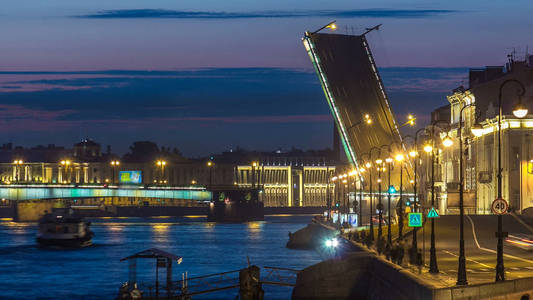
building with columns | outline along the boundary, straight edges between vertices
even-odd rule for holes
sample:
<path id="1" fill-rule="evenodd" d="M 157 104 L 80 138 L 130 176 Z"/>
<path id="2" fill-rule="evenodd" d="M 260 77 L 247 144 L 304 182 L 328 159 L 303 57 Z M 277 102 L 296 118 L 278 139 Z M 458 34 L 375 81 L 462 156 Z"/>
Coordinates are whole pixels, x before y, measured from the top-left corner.
<path id="1" fill-rule="evenodd" d="M 469 89 L 459 88 L 447 97 L 450 104 L 450 115 L 449 126 L 446 133 L 455 140 L 453 146 L 440 151 L 438 162 L 438 187 L 439 208 L 442 213 L 458 213 L 459 167 L 459 145 L 458 132 L 460 111 L 463 110 L 463 142 L 465 207 L 467 212 L 481 214 L 491 214 L 491 203 L 497 198 L 498 150 L 498 97 L 501 85 L 508 80 L 517 80 L 525 86 L 525 96 L 520 98 L 518 94 L 521 90 L 520 84 L 513 81 L 506 82 L 502 90 L 502 133 L 501 137 L 502 163 L 502 196 L 509 204 L 511 210 L 520 213 L 525 209 L 533 206 L 533 61 L 533 56 L 529 56 L 524 62 L 511 59 L 505 67 L 489 67 L 482 69 L 474 69 L 470 71 Z M 530 110 L 524 118 L 518 118 L 513 115 L 513 107 L 520 102 Z M 474 124 L 478 130 L 472 133 Z"/>
<path id="2" fill-rule="evenodd" d="M 266 206 L 281 206 L 285 207 L 308 206 L 326 206 L 328 199 L 328 191 L 331 195 L 334 186 L 331 180 L 335 173 L 336 166 L 294 164 L 290 163 L 285 165 L 267 165 L 261 162 L 257 162 L 249 165 L 241 165 L 237 167 L 236 183 L 240 186 L 247 187 L 251 187 L 260 184 L 263 190 L 260 196 Z"/>

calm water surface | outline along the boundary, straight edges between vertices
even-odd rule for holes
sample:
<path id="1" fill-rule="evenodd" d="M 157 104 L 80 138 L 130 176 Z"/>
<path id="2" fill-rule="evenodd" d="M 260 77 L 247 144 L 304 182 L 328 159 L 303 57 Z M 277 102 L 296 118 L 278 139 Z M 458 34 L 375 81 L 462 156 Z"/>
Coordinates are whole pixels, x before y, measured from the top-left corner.
<path id="1" fill-rule="evenodd" d="M 305 226 L 311 217 L 307 216 L 267 216 L 264 222 L 255 222 L 240 224 L 219 224 L 206 222 L 205 217 L 131 218 L 106 218 L 92 219 L 92 229 L 95 233 L 94 246 L 83 249 L 71 250 L 44 250 L 36 247 L 35 238 L 37 227 L 36 223 L 14 223 L 7 220 L 0 220 L 0 299 L 112 299 L 116 296 L 121 282 L 128 281 L 128 263 L 118 260 L 136 252 L 155 247 L 183 257 L 183 263 L 174 268 L 174 278 L 181 279 L 181 272 L 189 271 L 189 277 L 240 269 L 247 266 L 247 256 L 251 263 L 260 266 L 276 266 L 301 269 L 318 262 L 324 259 L 315 251 L 292 250 L 285 248 L 289 231 L 293 232 Z M 291 288 L 264 286 L 266 299 L 290 299 Z M 234 299 L 238 290 L 229 290 L 215 294 L 194 297 L 194 299 Z M 142 273 L 154 279 L 154 262 L 138 262 L 138 277 L 142 277 Z M 160 280 L 164 281 L 164 269 L 161 269 Z"/>

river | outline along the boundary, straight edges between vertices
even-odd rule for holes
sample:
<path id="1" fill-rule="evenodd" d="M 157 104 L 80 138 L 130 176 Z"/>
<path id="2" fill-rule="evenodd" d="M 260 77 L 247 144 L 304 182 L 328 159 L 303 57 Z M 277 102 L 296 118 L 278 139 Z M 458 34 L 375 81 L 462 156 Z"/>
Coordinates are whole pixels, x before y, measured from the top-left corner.
<path id="1" fill-rule="evenodd" d="M 240 269 L 247 266 L 247 256 L 251 263 L 260 266 L 269 266 L 302 269 L 324 259 L 316 251 L 292 250 L 285 248 L 289 231 L 293 232 L 305 226 L 312 216 L 300 216 L 281 215 L 265 217 L 265 221 L 239 224 L 228 224 L 208 223 L 204 216 L 140 218 L 100 218 L 92 219 L 91 229 L 95 232 L 94 245 L 83 249 L 69 250 L 46 250 L 37 247 L 35 241 L 37 223 L 14 223 L 7 219 L 0 221 L 0 299 L 114 299 L 117 295 L 120 284 L 128 280 L 128 262 L 120 262 L 121 258 L 146 249 L 154 247 L 183 257 L 183 263 L 174 267 L 174 278 L 181 279 L 181 273 L 187 271 L 190 277 Z M 265 299 L 290 299 L 291 287 L 270 286 L 264 285 Z M 234 289 L 212 294 L 196 296 L 192 299 L 234 299 L 239 292 Z M 147 276 L 154 278 L 154 263 L 138 263 L 138 277 Z M 164 281 L 164 268 L 159 281 Z"/>

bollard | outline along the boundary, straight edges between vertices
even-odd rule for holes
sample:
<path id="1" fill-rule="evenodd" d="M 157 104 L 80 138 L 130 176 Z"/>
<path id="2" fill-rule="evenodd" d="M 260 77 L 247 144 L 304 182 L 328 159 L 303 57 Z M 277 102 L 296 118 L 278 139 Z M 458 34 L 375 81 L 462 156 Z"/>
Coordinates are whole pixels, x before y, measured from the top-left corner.
<path id="1" fill-rule="evenodd" d="M 260 268 L 252 265 L 250 267 L 240 270 L 239 274 L 239 278 L 240 290 L 239 289 L 240 300 L 263 300 L 264 292 L 261 285 L 260 278 Z"/>

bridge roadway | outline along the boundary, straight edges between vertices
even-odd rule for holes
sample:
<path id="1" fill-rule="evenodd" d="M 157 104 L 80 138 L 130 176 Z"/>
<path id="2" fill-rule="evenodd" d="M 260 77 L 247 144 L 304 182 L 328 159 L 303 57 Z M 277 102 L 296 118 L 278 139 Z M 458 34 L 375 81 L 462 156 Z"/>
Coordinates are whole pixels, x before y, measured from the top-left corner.
<path id="1" fill-rule="evenodd" d="M 465 217 L 465 229 L 464 233 L 467 275 L 469 283 L 487 282 L 495 279 L 496 252 L 497 240 L 495 233 L 497 229 L 497 217 L 493 215 L 472 215 Z M 442 216 L 436 219 L 435 228 L 436 235 L 437 263 L 439 269 L 443 275 L 447 275 L 453 278 L 457 276 L 459 248 L 459 216 Z M 504 240 L 504 262 L 506 279 L 514 279 L 526 277 L 533 277 L 533 249 L 529 251 L 513 246 Z M 521 233 L 533 235 L 533 218 L 521 216 L 505 215 L 503 219 L 503 230 L 510 234 Z M 423 249 L 425 232 L 425 265 L 429 268 L 429 258 L 431 226 L 428 218 L 423 231 L 420 227 L 417 236 L 419 249 Z M 408 241 L 410 246 L 412 234 L 409 234 Z"/>
<path id="2" fill-rule="evenodd" d="M 211 200 L 211 193 L 202 187 L 167 187 L 123 186 L 111 186 L 105 187 L 101 185 L 52 185 L 43 184 L 39 185 L 0 185 L 0 199 L 19 201 L 28 200 L 63 199 L 70 198 L 87 198 L 110 197 L 128 197 L 147 198 L 178 199 L 202 201 L 207 201 Z"/>

